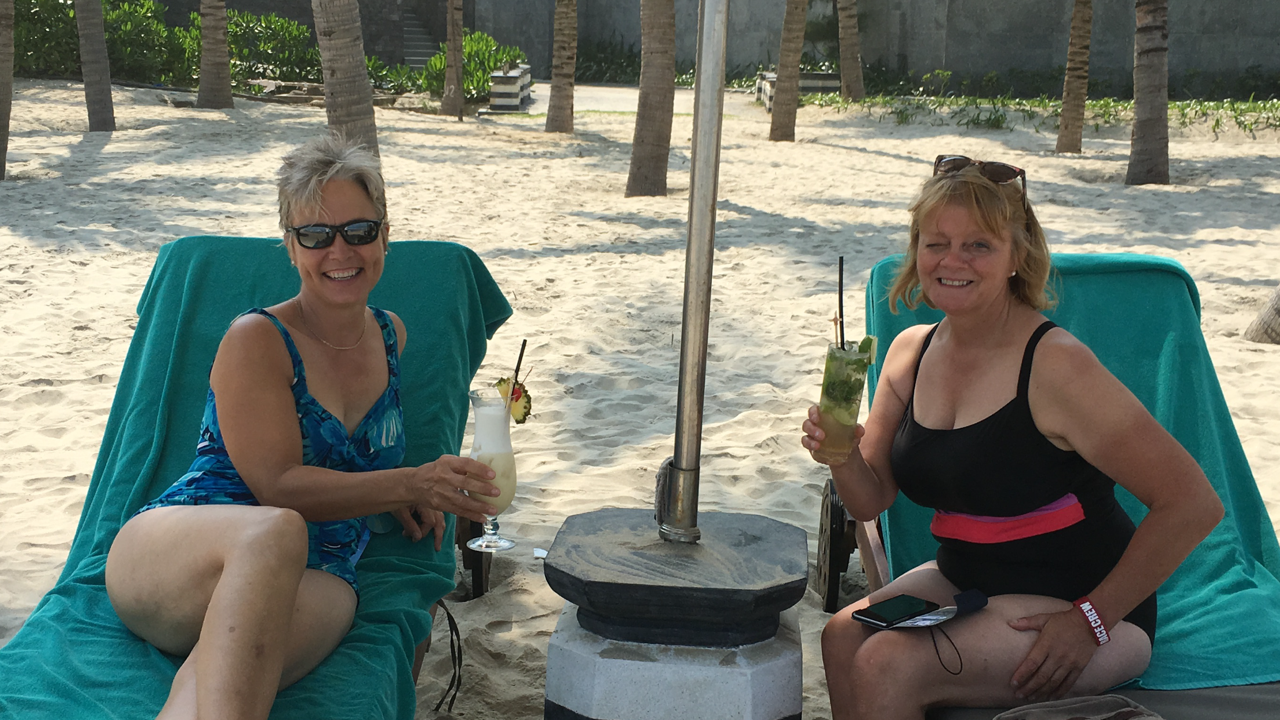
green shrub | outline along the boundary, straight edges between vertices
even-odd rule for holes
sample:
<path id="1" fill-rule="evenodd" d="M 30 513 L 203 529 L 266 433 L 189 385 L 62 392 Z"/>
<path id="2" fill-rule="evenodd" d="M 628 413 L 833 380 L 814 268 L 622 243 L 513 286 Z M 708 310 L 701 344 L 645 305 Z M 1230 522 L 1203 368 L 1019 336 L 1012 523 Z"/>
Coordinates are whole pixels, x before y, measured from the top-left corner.
<path id="1" fill-rule="evenodd" d="M 108 0 L 104 9 L 104 22 L 111 73 L 113 79 L 145 83 L 169 82 L 172 77 L 180 72 L 179 67 L 184 59 L 179 45 L 163 19 L 164 7 L 150 0 Z"/>
<path id="2" fill-rule="evenodd" d="M 322 82 L 320 53 L 311 29 L 292 20 L 272 14 L 260 15 L 228 10 L 228 42 L 232 53 L 231 68 L 233 82 L 240 84 L 251 79 L 269 79 L 290 82 Z M 193 14 L 193 25 L 198 28 L 198 14 Z"/>
<path id="3" fill-rule="evenodd" d="M 14 68 L 15 75 L 25 77 L 68 77 L 79 76 L 79 57 L 78 34 L 74 17 L 72 0 L 16 0 L 14 38 L 15 45 Z"/>
<path id="4" fill-rule="evenodd" d="M 463 90 L 465 99 L 471 101 L 487 99 L 489 95 L 491 73 L 504 66 L 514 66 L 528 61 L 525 53 L 515 46 L 502 46 L 492 37 L 484 33 L 464 29 L 463 50 Z M 441 51 L 430 59 L 421 73 L 415 73 L 415 82 L 420 79 L 422 84 L 416 91 L 442 94 L 444 89 L 446 57 L 445 44 L 441 44 Z"/>
<path id="5" fill-rule="evenodd" d="M 176 72 L 182 61 L 180 51 L 163 19 L 164 7 L 150 0 L 107 0 L 104 4 L 104 21 L 109 61 L 113 78 L 138 82 L 163 82 Z M 30 77 L 80 77 L 79 39 L 72 0 L 15 0 L 15 75 Z"/>

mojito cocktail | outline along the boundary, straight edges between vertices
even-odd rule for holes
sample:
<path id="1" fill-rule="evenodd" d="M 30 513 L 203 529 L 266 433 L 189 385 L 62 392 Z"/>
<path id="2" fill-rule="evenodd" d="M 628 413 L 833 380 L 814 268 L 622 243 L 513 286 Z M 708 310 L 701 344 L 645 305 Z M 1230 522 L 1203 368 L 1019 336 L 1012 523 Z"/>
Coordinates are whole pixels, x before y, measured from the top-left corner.
<path id="1" fill-rule="evenodd" d="M 852 452 L 858 416 L 869 365 L 875 362 L 876 341 L 874 336 L 867 336 L 857 345 L 849 344 L 843 349 L 836 343 L 829 344 L 825 365 L 819 409 L 820 416 L 819 425 L 825 435 L 820 447 L 812 456 L 820 462 L 832 465 L 843 464 Z"/>

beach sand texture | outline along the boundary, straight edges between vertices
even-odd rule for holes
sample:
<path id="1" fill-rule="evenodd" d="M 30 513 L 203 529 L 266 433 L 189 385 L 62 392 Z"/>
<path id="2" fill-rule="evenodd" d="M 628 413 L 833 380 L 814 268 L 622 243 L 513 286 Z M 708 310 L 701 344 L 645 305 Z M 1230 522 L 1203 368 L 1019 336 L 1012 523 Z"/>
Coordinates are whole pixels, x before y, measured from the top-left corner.
<path id="1" fill-rule="evenodd" d="M 824 473 L 799 445 L 800 422 L 816 396 L 835 297 L 837 255 L 846 256 L 848 333 L 861 335 L 863 287 L 872 264 L 905 244 L 908 202 L 941 152 L 1005 161 L 1028 169 L 1029 193 L 1056 252 L 1146 252 L 1178 259 L 1196 279 L 1203 297 L 1203 326 L 1233 419 L 1274 522 L 1280 515 L 1280 347 L 1248 343 L 1239 337 L 1280 281 L 1280 136 L 1214 135 L 1197 129 L 1174 131 L 1171 186 L 1124 187 L 1129 129 L 1088 130 L 1082 156 L 1055 156 L 1053 135 L 1032 130 L 978 131 L 926 124 L 901 126 L 860 113 L 802 108 L 795 143 L 770 143 L 764 109 L 737 101 L 724 125 L 700 509 L 760 513 L 808 529 L 813 557 Z M 564 516 L 608 506 L 651 507 L 656 466 L 672 453 L 683 282 L 691 116 L 676 117 L 667 198 L 623 198 L 635 115 L 580 112 L 574 136 L 548 135 L 538 117 L 457 121 L 379 108 L 377 114 L 394 237 L 463 242 L 482 255 L 516 312 L 493 341 L 480 380 L 509 375 L 522 338 L 535 417 L 513 430 L 521 485 L 501 528 L 520 545 L 495 560 L 492 592 L 478 601 L 451 605 L 461 624 L 466 655 L 465 684 L 453 714 L 460 717 L 540 718 L 547 643 L 563 603 L 546 585 L 533 548 L 548 548 Z M 0 644 L 12 636 L 60 571 L 72 538 L 136 315 L 134 309 L 160 245 L 193 234 L 276 236 L 275 174 L 281 154 L 324 130 L 324 110 L 238 101 L 233 111 L 170 108 L 155 90 L 115 89 L 117 132 L 88 135 L 82 90 L 76 83 L 17 81 L 6 180 L 0 191 Z M 800 604 L 805 653 L 805 718 L 829 717 L 818 642 L 825 615 L 812 591 Z M 427 718 L 449 678 L 447 635 L 439 628 L 420 683 L 419 717 Z"/>

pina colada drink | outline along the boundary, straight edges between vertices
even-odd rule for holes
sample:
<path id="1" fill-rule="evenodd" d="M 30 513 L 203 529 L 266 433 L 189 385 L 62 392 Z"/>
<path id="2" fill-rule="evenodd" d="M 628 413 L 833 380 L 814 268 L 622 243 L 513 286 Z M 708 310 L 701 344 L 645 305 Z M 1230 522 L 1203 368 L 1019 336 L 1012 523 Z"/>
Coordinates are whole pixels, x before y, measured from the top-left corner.
<path id="1" fill-rule="evenodd" d="M 824 434 L 820 448 L 812 454 L 820 462 L 836 465 L 846 462 L 853 449 L 858 415 L 869 365 L 875 362 L 876 342 L 875 336 L 867 336 L 857 346 L 847 342 L 845 349 L 834 343 L 830 344 L 827 353 L 819 408 L 820 418 L 818 423 Z"/>
<path id="2" fill-rule="evenodd" d="M 495 476 L 490 482 L 500 489 L 501 493 L 498 497 L 478 496 L 482 500 L 494 506 L 495 511 L 485 524 L 485 534 L 468 542 L 467 546 L 475 551 L 492 552 L 511 548 L 515 543 L 498 535 L 498 524 L 494 518 L 509 507 L 514 495 L 516 484 L 515 462 L 510 436 L 511 410 L 507 398 L 496 387 L 487 387 L 470 392 L 474 421 L 474 435 L 470 456 L 494 470 Z"/>
<path id="3" fill-rule="evenodd" d="M 513 499 L 516 487 L 516 472 L 514 454 L 510 451 L 503 453 L 480 452 L 475 459 L 493 469 L 495 476 L 490 482 L 501 490 L 501 494 L 496 497 L 485 496 L 481 499 L 497 508 L 495 515 L 504 512 L 510 505 Z"/>

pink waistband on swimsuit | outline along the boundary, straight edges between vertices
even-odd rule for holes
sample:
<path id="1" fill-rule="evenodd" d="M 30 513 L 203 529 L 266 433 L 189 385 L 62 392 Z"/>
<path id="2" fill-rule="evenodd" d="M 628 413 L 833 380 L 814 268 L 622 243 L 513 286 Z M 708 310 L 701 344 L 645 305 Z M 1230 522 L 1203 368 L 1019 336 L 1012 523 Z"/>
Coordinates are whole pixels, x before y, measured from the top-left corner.
<path id="1" fill-rule="evenodd" d="M 1012 541 L 1061 530 L 1085 519 L 1083 508 L 1074 493 L 1069 493 L 1060 499 L 1029 513 L 1012 517 L 980 516 L 936 510 L 931 525 L 931 531 L 936 537 L 952 539 L 981 544 L 992 544 Z"/>

